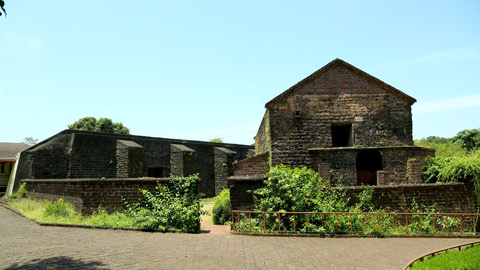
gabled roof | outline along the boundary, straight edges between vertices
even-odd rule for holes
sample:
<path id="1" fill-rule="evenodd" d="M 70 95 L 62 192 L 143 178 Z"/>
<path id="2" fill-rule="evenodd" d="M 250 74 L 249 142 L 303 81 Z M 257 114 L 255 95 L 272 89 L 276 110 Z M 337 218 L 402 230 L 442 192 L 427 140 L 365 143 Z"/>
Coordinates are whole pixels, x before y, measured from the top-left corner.
<path id="1" fill-rule="evenodd" d="M 388 84 L 372 76 L 365 72 L 342 60 L 337 58 L 332 61 L 307 77 L 285 91 L 267 103 L 266 103 L 265 107 L 269 108 L 269 106 L 282 100 L 296 92 L 302 86 L 311 82 L 329 70 L 333 67 L 337 66 L 341 66 L 353 72 L 366 80 L 370 82 L 378 85 L 386 91 L 403 99 L 410 105 L 416 102 L 416 99 L 408 95 Z"/>
<path id="2" fill-rule="evenodd" d="M 0 160 L 15 160 L 15 158 L 16 154 L 32 146 L 33 145 L 22 143 L 12 143 L 0 142 Z"/>

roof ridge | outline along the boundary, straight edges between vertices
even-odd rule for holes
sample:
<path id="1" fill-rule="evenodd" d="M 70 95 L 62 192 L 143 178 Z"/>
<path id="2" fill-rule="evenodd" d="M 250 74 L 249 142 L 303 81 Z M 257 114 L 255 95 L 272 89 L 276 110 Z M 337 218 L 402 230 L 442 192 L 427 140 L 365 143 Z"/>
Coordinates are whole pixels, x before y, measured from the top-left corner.
<path id="1" fill-rule="evenodd" d="M 303 85 L 312 81 L 319 76 L 327 71 L 335 65 L 342 65 L 348 68 L 353 72 L 358 74 L 363 77 L 379 85 L 386 90 L 406 100 L 411 106 L 417 100 L 394 87 L 373 76 L 358 68 L 339 58 L 336 58 L 314 72 L 286 90 L 265 104 L 266 109 L 270 105 L 288 96 L 293 92 Z"/>

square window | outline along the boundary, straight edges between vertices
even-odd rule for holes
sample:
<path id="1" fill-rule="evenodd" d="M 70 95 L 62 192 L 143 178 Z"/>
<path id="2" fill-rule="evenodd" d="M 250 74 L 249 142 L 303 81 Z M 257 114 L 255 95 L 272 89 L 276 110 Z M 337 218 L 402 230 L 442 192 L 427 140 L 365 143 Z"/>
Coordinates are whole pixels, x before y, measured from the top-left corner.
<path id="1" fill-rule="evenodd" d="M 346 147 L 353 146 L 353 135 L 352 124 L 348 123 L 344 123 L 340 124 L 332 124 L 331 126 L 332 146 L 335 147 Z"/>

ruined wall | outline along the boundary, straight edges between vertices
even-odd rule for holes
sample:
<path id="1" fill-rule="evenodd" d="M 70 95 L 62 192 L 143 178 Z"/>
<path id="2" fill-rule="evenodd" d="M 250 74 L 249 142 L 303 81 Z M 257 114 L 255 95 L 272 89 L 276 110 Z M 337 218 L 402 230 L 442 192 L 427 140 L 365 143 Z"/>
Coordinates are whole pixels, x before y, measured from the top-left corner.
<path id="1" fill-rule="evenodd" d="M 426 148 L 414 147 L 400 147 L 398 148 L 385 148 L 381 150 L 384 161 L 384 169 L 381 176 L 378 177 L 378 185 L 384 185 L 415 184 L 421 184 L 425 182 L 425 180 L 422 174 L 422 168 L 427 157 L 433 157 L 435 152 L 434 150 Z"/>
<path id="2" fill-rule="evenodd" d="M 165 186 L 168 183 L 169 179 L 154 179 L 150 180 L 144 179 L 112 178 L 114 179 L 45 179 L 25 180 L 21 182 L 27 183 L 27 195 L 32 198 L 40 200 L 46 199 L 51 200 L 62 198 L 74 205 L 76 209 L 80 211 L 84 214 L 90 214 L 101 209 L 111 212 L 124 210 L 124 199 L 131 204 L 138 202 L 142 198 L 141 189 L 146 189 L 153 192 L 158 183 Z"/>
<path id="3" fill-rule="evenodd" d="M 332 147 L 331 124 L 352 124 L 353 134 L 353 144 L 367 147 L 413 145 L 412 132 L 411 107 L 405 99 L 389 92 L 377 84 L 367 80 L 352 71 L 340 66 L 334 66 L 311 82 L 303 84 L 291 95 L 283 99 L 267 105 L 269 115 L 272 158 L 272 165 L 284 164 L 291 166 L 311 165 L 308 155 L 308 148 L 325 148 Z"/>
<path id="4" fill-rule="evenodd" d="M 214 159 L 215 181 L 215 196 L 219 194 L 222 190 L 228 188 L 227 177 L 234 175 L 233 163 L 235 160 L 236 153 L 232 151 L 222 147 L 214 147 Z"/>
<path id="5" fill-rule="evenodd" d="M 269 166 L 268 161 L 269 153 L 262 153 L 264 154 L 257 155 L 253 157 L 240 161 L 234 164 L 234 176 L 262 176 L 269 171 Z"/>
<path id="6" fill-rule="evenodd" d="M 21 179 L 52 179 L 75 178 L 116 178 L 118 169 L 121 176 L 125 176 L 124 166 L 131 164 L 136 155 L 134 150 L 127 152 L 117 148 L 117 141 L 122 140 L 132 142 L 142 147 L 143 153 L 141 159 L 136 161 L 135 172 L 130 171 L 128 176 L 148 177 L 148 167 L 162 168 L 163 173 L 162 177 L 166 177 L 172 172 L 171 163 L 171 144 L 182 145 L 194 151 L 197 159 L 193 165 L 187 162 L 182 165 L 188 173 L 198 173 L 201 180 L 199 184 L 199 191 L 207 196 L 215 196 L 214 147 L 223 147 L 235 152 L 234 160 L 240 160 L 245 159 L 249 150 L 253 149 L 252 146 L 232 144 L 203 142 L 128 135 L 122 135 L 72 130 L 66 130 L 41 143 L 33 149 L 23 152 L 19 167 L 23 170 L 15 178 L 15 191 L 17 190 Z M 121 163 L 117 167 L 117 162 Z"/>
<path id="7" fill-rule="evenodd" d="M 337 184 L 341 178 L 345 186 L 353 186 L 357 185 L 357 180 L 356 159 L 359 151 L 366 149 L 379 151 L 382 157 L 382 163 L 383 170 L 378 171 L 377 178 L 377 185 L 421 184 L 425 182 L 422 173 L 422 168 L 427 157 L 434 156 L 434 150 L 430 149 L 412 146 L 403 146 L 399 147 L 363 148 L 324 148 L 314 149 L 310 150 L 312 163 L 310 168 L 318 172 L 323 179 L 329 179 L 333 184 Z"/>
<path id="8" fill-rule="evenodd" d="M 182 145 L 175 144 L 171 144 L 171 157 L 170 161 L 171 167 L 171 174 L 177 176 L 183 176 L 187 177 L 195 173 L 196 152 L 192 149 L 189 148 Z"/>
<path id="9" fill-rule="evenodd" d="M 255 190 L 264 186 L 264 180 L 263 176 L 252 177 L 240 176 L 228 177 L 228 183 L 230 191 L 230 204 L 232 210 L 254 210 L 254 205 L 253 198 L 252 194 L 247 191 L 251 190 Z"/>
<path id="10" fill-rule="evenodd" d="M 256 135 L 254 139 L 255 139 L 255 154 L 258 155 L 265 153 L 270 152 L 271 148 L 270 127 L 269 113 L 268 109 L 265 113 Z"/>
<path id="11" fill-rule="evenodd" d="M 390 211 L 399 212 L 408 212 L 414 199 L 419 204 L 431 207 L 434 203 L 437 204 L 436 212 L 459 213 L 473 213 L 475 208 L 474 196 L 473 192 L 474 188 L 472 183 L 448 183 L 446 184 L 427 184 L 405 185 L 383 186 L 372 186 L 374 191 L 372 197 L 373 204 L 377 207 L 381 207 Z M 351 203 L 356 203 L 356 196 L 363 190 L 359 187 L 346 187 L 348 196 L 352 198 Z"/>
<path id="12" fill-rule="evenodd" d="M 426 184 L 404 185 L 376 186 L 370 186 L 373 189 L 372 202 L 377 208 L 382 208 L 388 211 L 395 212 L 408 212 L 414 199 L 419 204 L 430 206 L 436 203 L 437 205 L 436 211 L 441 212 L 464 213 L 474 213 L 476 204 L 474 194 L 473 195 L 474 188 L 472 183 L 450 183 L 446 184 Z M 263 187 L 263 177 L 232 177 L 229 178 L 231 202 L 231 209 L 236 210 L 254 210 L 253 196 L 246 191 L 253 190 Z M 362 187 L 345 187 L 347 196 L 351 198 L 350 204 L 354 205 L 357 201 L 356 196 L 362 191 Z"/>

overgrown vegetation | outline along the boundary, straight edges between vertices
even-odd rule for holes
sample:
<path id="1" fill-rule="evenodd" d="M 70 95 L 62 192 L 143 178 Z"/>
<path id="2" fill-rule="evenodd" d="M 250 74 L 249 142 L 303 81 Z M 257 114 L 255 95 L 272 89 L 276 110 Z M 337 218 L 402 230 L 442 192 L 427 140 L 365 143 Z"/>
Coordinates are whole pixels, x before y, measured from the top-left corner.
<path id="1" fill-rule="evenodd" d="M 260 214 L 249 216 L 244 214 L 235 216 L 235 229 L 240 231 L 257 232 L 289 232 L 327 234 L 341 234 L 348 233 L 382 235 L 387 234 L 430 234 L 434 231 L 438 234 L 452 233 L 459 230 L 459 217 L 451 217 L 428 215 L 411 215 L 407 218 L 403 215 L 396 216 L 381 214 L 373 214 L 386 211 L 377 207 L 372 202 L 373 189 L 365 186 L 356 198 L 349 198 L 342 187 L 332 187 L 329 182 L 319 177 L 317 173 L 306 168 L 296 168 L 292 169 L 282 165 L 274 168 L 266 174 L 265 187 L 253 191 L 255 210 L 267 212 L 279 212 L 268 214 Z M 436 205 L 426 207 L 418 204 L 414 201 L 411 207 L 411 213 L 434 213 Z M 474 221 L 464 217 L 464 232 L 469 231 Z M 300 212 L 312 212 L 317 214 L 304 214 Z M 330 212 L 343 212 L 346 214 L 334 214 Z"/>
<path id="2" fill-rule="evenodd" d="M 200 203 L 200 195 L 197 191 L 199 177 L 195 175 L 186 179 L 182 178 L 171 177 L 170 181 L 165 185 L 158 184 L 155 191 L 141 190 L 143 195 L 141 202 L 126 205 L 127 210 L 123 212 L 117 212 L 110 214 L 104 210 L 100 210 L 90 216 L 83 216 L 75 210 L 74 206 L 62 199 L 54 201 L 37 201 L 30 199 L 23 199 L 9 200 L 8 204 L 12 207 L 19 210 L 28 217 L 46 223 L 57 223 L 87 225 L 98 226 L 121 227 L 127 227 L 147 229 L 153 229 L 161 231 L 174 231 L 194 233 L 200 232 L 200 216 L 203 212 Z M 13 198 L 21 198 L 18 194 L 22 194 L 22 189 L 25 190 L 25 186 L 23 185 Z"/>
<path id="3" fill-rule="evenodd" d="M 80 130 L 90 131 L 103 132 L 117 134 L 130 134 L 130 130 L 121 123 L 114 123 L 111 119 L 107 118 L 101 118 L 97 120 L 95 117 L 84 117 L 67 126 L 69 129 Z"/>
<path id="4" fill-rule="evenodd" d="M 25 197 L 27 193 L 26 188 L 26 183 L 23 183 L 19 188 L 17 192 L 9 195 L 7 195 L 7 198 L 15 199 L 19 198 L 23 198 Z"/>
<path id="5" fill-rule="evenodd" d="M 415 263 L 411 269 L 419 270 L 426 269 L 480 269 L 480 245 L 475 245 L 475 246 L 464 249 L 462 251 L 452 250 L 446 252 L 435 256 L 427 258 L 426 260 Z"/>
<path id="6" fill-rule="evenodd" d="M 89 216 L 83 216 L 75 210 L 73 205 L 61 199 L 54 201 L 37 201 L 30 199 L 9 200 L 9 206 L 20 211 L 29 218 L 34 219 L 40 222 L 49 223 L 75 224 L 82 225 L 97 226 L 120 227 L 135 227 L 134 222 L 134 218 L 123 213 L 118 212 L 110 214 L 103 210 L 101 210 Z"/>
<path id="7" fill-rule="evenodd" d="M 194 175 L 185 179 L 172 177 L 166 186 L 158 184 L 154 193 L 147 190 L 142 190 L 143 196 L 143 202 L 130 205 L 127 204 L 127 213 L 134 218 L 136 227 L 151 229 L 156 229 L 162 231 L 179 231 L 183 232 L 196 233 L 200 232 L 200 216 L 203 212 L 200 202 L 200 194 L 197 193 L 198 179 L 198 175 Z"/>
<path id="8" fill-rule="evenodd" d="M 415 144 L 419 146 L 428 147 L 436 149 L 436 157 L 429 159 L 424 167 L 424 173 L 427 182 L 431 183 L 438 182 L 448 183 L 449 182 L 472 182 L 474 185 L 474 191 L 477 203 L 477 212 L 480 212 L 480 129 L 461 130 L 456 136 L 449 138 L 444 138 L 432 136 L 416 141 Z"/>
<path id="9" fill-rule="evenodd" d="M 224 189 L 220 194 L 215 197 L 214 206 L 212 212 L 212 220 L 214 224 L 219 225 L 223 225 L 230 221 L 231 221 L 230 197 L 230 190 L 228 189 Z"/>

